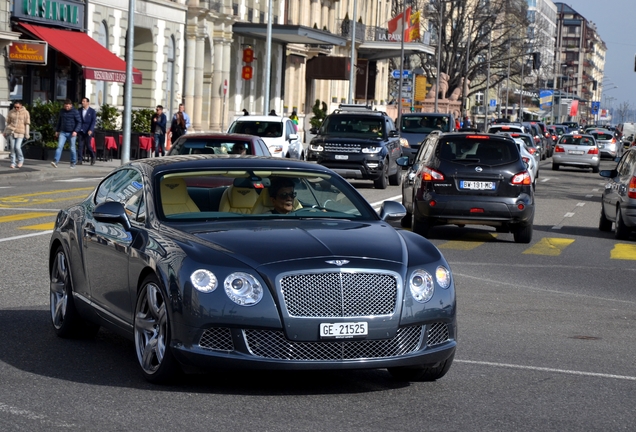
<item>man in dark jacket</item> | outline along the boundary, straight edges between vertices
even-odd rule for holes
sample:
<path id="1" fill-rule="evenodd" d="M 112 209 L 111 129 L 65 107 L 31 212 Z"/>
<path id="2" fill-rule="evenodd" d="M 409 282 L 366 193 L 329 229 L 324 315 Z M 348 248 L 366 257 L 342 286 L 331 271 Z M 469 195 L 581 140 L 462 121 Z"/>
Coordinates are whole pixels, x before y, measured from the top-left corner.
<path id="1" fill-rule="evenodd" d="M 79 144 L 79 157 L 78 164 L 82 164 L 83 159 L 85 155 L 84 148 L 90 154 L 91 160 L 91 165 L 95 164 L 96 155 L 91 145 L 91 140 L 94 136 L 94 132 L 96 123 L 96 111 L 89 104 L 89 99 L 85 96 L 82 100 L 82 109 L 80 110 L 81 124 L 81 129 L 79 135 L 80 139 Z"/>
<path id="2" fill-rule="evenodd" d="M 64 103 L 64 107 L 60 112 L 58 119 L 56 131 L 56 136 L 58 139 L 58 148 L 56 149 L 55 158 L 51 165 L 56 168 L 61 156 L 64 145 L 67 140 L 70 140 L 71 158 L 70 168 L 75 168 L 77 158 L 75 145 L 77 136 L 81 128 L 81 117 L 79 113 L 74 107 L 70 99 L 66 99 Z"/>
<path id="3" fill-rule="evenodd" d="M 162 157 L 165 155 L 164 148 L 166 130 L 166 126 L 167 120 L 166 116 L 163 112 L 163 106 L 157 104 L 155 116 L 154 114 L 151 121 L 151 133 L 154 134 L 155 142 L 155 157 L 159 156 L 160 152 Z"/>

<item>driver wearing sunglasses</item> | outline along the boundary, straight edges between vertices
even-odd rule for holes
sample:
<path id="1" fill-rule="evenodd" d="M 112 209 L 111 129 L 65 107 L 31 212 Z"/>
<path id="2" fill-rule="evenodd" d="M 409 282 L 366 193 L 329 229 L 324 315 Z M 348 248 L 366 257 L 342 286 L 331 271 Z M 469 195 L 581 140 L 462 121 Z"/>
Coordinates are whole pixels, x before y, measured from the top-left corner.
<path id="1" fill-rule="evenodd" d="M 296 196 L 296 192 L 294 190 L 294 183 L 292 179 L 284 177 L 276 177 L 271 179 L 271 184 L 268 190 L 274 208 L 271 211 L 272 214 L 288 214 L 292 212 L 294 208 L 294 200 Z"/>

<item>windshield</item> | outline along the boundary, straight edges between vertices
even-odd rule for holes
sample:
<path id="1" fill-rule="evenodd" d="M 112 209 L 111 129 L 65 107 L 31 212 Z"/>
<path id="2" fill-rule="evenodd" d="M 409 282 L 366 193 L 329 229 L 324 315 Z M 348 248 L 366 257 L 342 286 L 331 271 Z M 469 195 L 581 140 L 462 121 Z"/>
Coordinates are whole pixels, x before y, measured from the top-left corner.
<path id="1" fill-rule="evenodd" d="M 272 137 L 281 137 L 283 134 L 283 124 L 279 121 L 250 121 L 240 120 L 233 123 L 229 131 L 230 133 L 234 133 L 254 135 L 267 138 Z"/>
<path id="2" fill-rule="evenodd" d="M 427 134 L 435 130 L 440 130 L 444 132 L 449 132 L 450 130 L 449 118 L 444 116 L 417 116 L 403 115 L 402 118 L 401 131 L 406 133 Z"/>
<path id="3" fill-rule="evenodd" d="M 364 220 L 377 220 L 377 215 L 360 194 L 342 178 L 325 173 L 297 170 L 293 171 L 287 170 L 278 171 L 251 169 L 234 169 L 230 170 L 216 169 L 192 172 L 174 172 L 163 174 L 157 181 L 160 192 L 157 196 L 157 206 L 164 220 L 183 221 L 193 221 L 231 219 L 312 218 Z"/>
<path id="4" fill-rule="evenodd" d="M 321 126 L 319 133 L 322 135 L 356 136 L 363 138 L 374 137 L 381 138 L 384 134 L 384 127 L 383 129 L 384 120 L 379 117 L 349 116 L 336 115 L 327 117 Z"/>

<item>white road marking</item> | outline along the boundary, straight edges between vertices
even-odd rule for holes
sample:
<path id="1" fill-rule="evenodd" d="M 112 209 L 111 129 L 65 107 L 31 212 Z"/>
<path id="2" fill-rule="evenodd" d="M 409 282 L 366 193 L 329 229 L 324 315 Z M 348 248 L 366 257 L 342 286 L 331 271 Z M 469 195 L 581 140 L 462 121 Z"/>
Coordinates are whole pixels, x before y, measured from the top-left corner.
<path id="1" fill-rule="evenodd" d="M 35 420 L 48 425 L 58 427 L 65 427 L 67 428 L 76 427 L 76 425 L 64 422 L 48 419 L 47 416 L 31 411 L 23 409 L 0 403 L 0 413 L 6 413 L 30 420 Z"/>
<path id="2" fill-rule="evenodd" d="M 551 229 L 555 230 L 559 230 L 563 227 L 559 225 L 555 225 L 557 226 L 553 226 Z"/>
<path id="3" fill-rule="evenodd" d="M 585 204 L 584 202 L 580 202 L 576 204 L 577 207 L 581 207 L 585 205 Z"/>
<path id="4" fill-rule="evenodd" d="M 576 214 L 572 212 L 569 212 L 565 214 L 564 217 L 572 217 Z"/>
<path id="5" fill-rule="evenodd" d="M 45 231 L 33 233 L 17 236 L 5 238 L 0 238 L 0 242 L 10 241 L 15 240 L 19 240 L 25 238 L 37 236 L 41 235 L 50 234 L 54 231 L 52 230 L 49 230 Z"/>
<path id="6" fill-rule="evenodd" d="M 585 196 L 587 198 L 591 198 L 595 195 L 590 194 Z"/>
<path id="7" fill-rule="evenodd" d="M 507 368 L 556 373 L 600 378 L 619 379 L 621 380 L 636 381 L 636 377 L 632 376 L 619 375 L 600 373 L 578 371 L 574 370 L 529 366 L 491 362 L 482 361 L 462 360 L 456 359 L 455 361 L 460 363 Z"/>
<path id="8" fill-rule="evenodd" d="M 598 192 L 599 190 L 599 188 L 593 188 L 592 191 L 594 192 Z"/>
<path id="9" fill-rule="evenodd" d="M 544 182 L 546 182 L 551 179 L 549 178 L 543 178 L 543 179 L 539 181 Z"/>

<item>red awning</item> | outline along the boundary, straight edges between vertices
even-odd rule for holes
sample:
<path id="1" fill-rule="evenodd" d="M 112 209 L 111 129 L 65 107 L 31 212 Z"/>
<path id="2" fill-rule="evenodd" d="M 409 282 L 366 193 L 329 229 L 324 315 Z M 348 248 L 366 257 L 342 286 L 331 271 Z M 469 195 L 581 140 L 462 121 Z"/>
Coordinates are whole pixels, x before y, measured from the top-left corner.
<path id="1" fill-rule="evenodd" d="M 56 50 L 62 53 L 78 64 L 82 66 L 84 78 L 96 80 L 118 82 L 125 82 L 126 76 L 126 62 L 101 45 L 86 34 L 81 32 L 44 27 L 23 23 L 19 23 L 22 27 L 34 36 L 46 42 Z M 133 84 L 142 84 L 142 73 L 137 69 L 133 68 Z"/>

